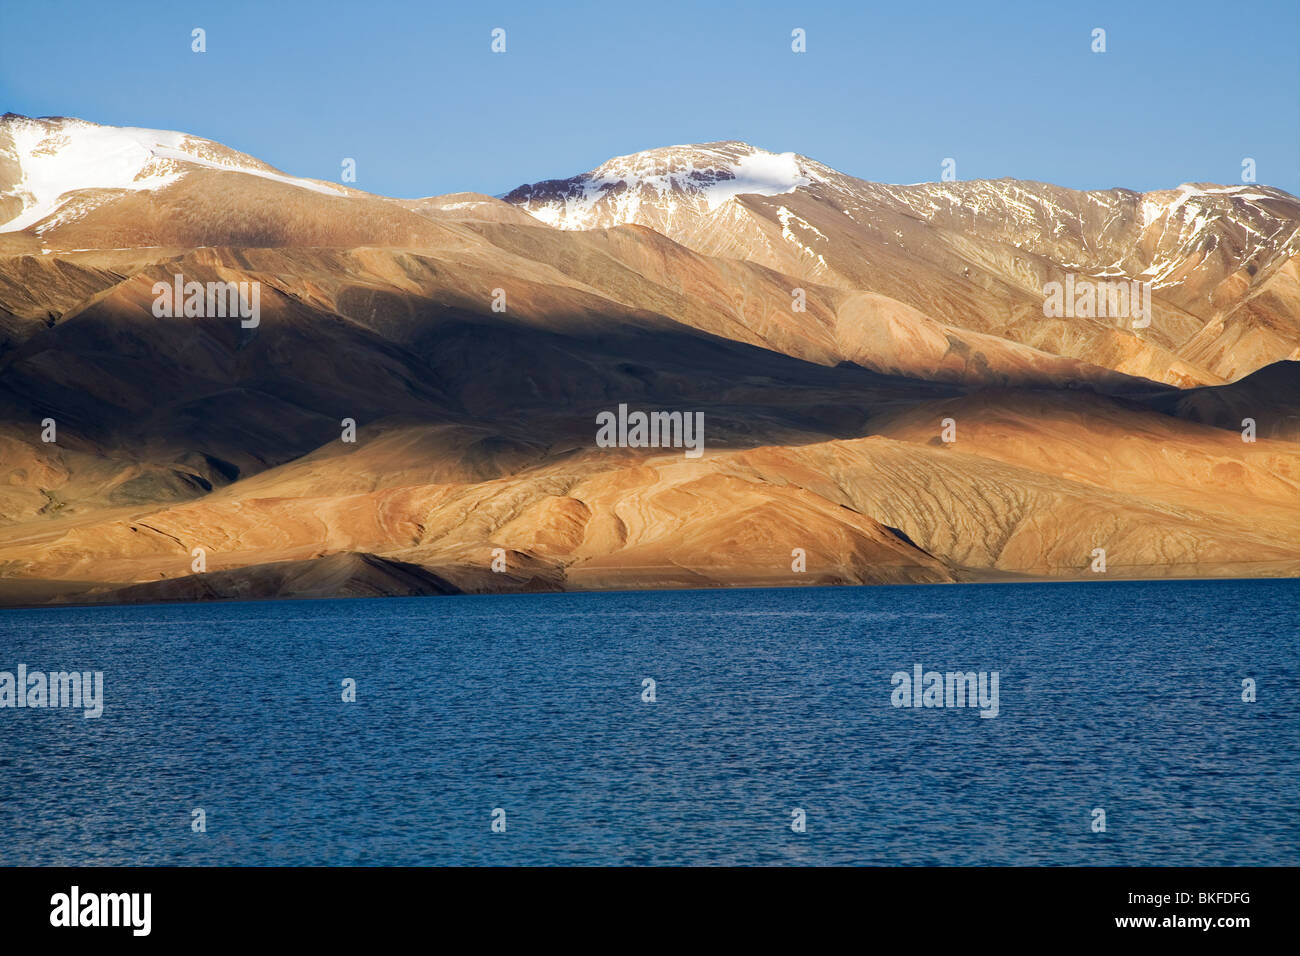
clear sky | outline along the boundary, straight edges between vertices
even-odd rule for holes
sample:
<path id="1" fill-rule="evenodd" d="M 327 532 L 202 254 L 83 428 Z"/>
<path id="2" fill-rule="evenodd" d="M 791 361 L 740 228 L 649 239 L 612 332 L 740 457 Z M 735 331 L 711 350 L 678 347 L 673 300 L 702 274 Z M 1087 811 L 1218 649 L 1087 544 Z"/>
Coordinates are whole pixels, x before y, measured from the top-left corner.
<path id="1" fill-rule="evenodd" d="M 405 198 L 471 189 L 497 195 L 521 183 L 582 173 L 612 156 L 669 144 L 741 139 L 772 150 L 800 152 L 853 175 L 885 183 L 938 180 L 942 159 L 953 157 L 958 179 L 1016 177 L 1080 188 L 1160 189 L 1191 181 L 1240 182 L 1243 157 L 1255 158 L 1258 180 L 1300 195 L 1300 3 L 1295 0 L 951 3 L 938 0 L 821 3 L 652 0 L 638 3 L 336 2 L 2 0 L 0 4 L 0 109 L 32 115 L 71 115 L 102 123 L 182 130 L 222 142 L 295 174 L 337 181 L 344 156 L 357 160 L 357 188 Z M 207 53 L 191 53 L 192 28 L 206 29 Z M 791 53 L 791 30 L 806 30 L 807 53 Z M 489 50 L 494 27 L 507 30 L 504 55 Z M 1106 29 L 1107 53 L 1090 52 L 1095 27 Z"/>

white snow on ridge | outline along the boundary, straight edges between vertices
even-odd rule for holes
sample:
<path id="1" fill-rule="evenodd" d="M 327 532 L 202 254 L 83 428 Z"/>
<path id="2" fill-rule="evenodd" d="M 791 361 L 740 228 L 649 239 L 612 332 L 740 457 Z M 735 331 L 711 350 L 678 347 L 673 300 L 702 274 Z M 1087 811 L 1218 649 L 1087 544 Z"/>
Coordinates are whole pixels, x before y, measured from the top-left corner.
<path id="1" fill-rule="evenodd" d="M 0 225 L 0 233 L 20 231 L 36 224 L 57 212 L 79 191 L 91 189 L 152 190 L 172 184 L 186 174 L 184 163 L 246 173 L 331 195 L 343 195 L 343 190 L 249 166 L 221 162 L 199 155 L 199 151 L 217 154 L 223 147 L 209 141 L 178 132 L 101 125 L 75 119 L 38 121 L 18 118 L 3 125 L 13 139 L 14 153 L 23 177 L 8 194 L 20 197 L 24 206 L 16 217 Z"/>
<path id="2" fill-rule="evenodd" d="M 156 146 L 152 151 L 156 157 L 191 163 L 213 169 L 243 173 L 332 196 L 346 196 L 342 187 L 272 172 L 266 170 L 244 166 L 233 163 L 222 163 L 187 153 L 182 150 Z"/>
<path id="3" fill-rule="evenodd" d="M 789 193 L 802 186 L 810 185 L 812 180 L 804 175 L 794 152 L 775 154 L 756 149 L 748 155 L 741 157 L 729 170 L 735 178 L 720 180 L 705 188 L 704 193 L 710 210 L 741 194 L 756 194 L 769 197 Z"/>
<path id="4" fill-rule="evenodd" d="M 27 228 L 55 212 L 67 193 L 90 188 L 126 189 L 131 190 L 159 188 L 177 180 L 182 173 L 153 162 L 152 148 L 163 136 L 178 146 L 183 134 L 128 128 L 113 128 L 68 121 L 54 134 L 42 123 L 17 121 L 8 125 L 24 178 L 14 188 L 25 205 L 18 216 L 0 226 L 0 232 L 12 232 Z"/>
<path id="5" fill-rule="evenodd" d="M 741 143 L 722 143 L 703 146 L 674 146 L 618 157 L 571 181 L 570 191 L 564 196 L 541 197 L 521 203 L 521 208 L 549 226 L 571 230 L 597 228 L 603 221 L 636 222 L 643 203 L 652 204 L 660 214 L 671 219 L 680 203 L 699 212 L 711 212 L 740 195 L 781 196 L 818 179 L 816 172 L 806 168 L 794 152 L 776 154 Z"/>

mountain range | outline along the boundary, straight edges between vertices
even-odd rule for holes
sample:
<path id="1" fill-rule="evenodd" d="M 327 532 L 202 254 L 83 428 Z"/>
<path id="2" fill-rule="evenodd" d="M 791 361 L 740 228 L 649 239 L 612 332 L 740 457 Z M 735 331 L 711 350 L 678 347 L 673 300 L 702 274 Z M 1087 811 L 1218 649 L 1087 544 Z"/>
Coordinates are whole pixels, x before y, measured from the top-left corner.
<path id="1" fill-rule="evenodd" d="M 1296 575 L 1300 559 L 1300 200 L 1271 186 L 1192 183 L 1157 192 L 1079 191 L 1017 179 L 888 186 L 855 178 L 794 153 L 773 153 L 736 141 L 657 149 L 609 160 L 585 174 L 522 185 L 498 198 L 472 193 L 399 200 L 288 174 L 220 144 L 186 134 L 8 114 L 0 119 L 0 604 L 578 589 L 582 588 L 929 582 L 1116 576 Z M 695 460 L 672 448 L 598 447 L 595 416 L 619 406 L 705 415 L 705 454 Z M 158 315 L 156 288 L 176 278 L 202 283 L 259 283 L 260 318 L 252 328 L 227 315 Z M 1143 286 L 1152 305 L 1145 319 L 1045 309 L 1045 288 Z"/>

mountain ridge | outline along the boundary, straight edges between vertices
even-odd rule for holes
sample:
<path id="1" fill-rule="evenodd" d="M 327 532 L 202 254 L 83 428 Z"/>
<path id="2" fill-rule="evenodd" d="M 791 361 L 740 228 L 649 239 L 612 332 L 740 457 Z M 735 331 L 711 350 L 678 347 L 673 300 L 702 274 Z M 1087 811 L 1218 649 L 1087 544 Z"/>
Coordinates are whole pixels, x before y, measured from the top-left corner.
<path id="1" fill-rule="evenodd" d="M 1293 251 L 1300 203 L 1270 188 L 1191 185 L 1157 193 L 1081 192 L 1013 180 L 890 186 L 858 180 L 806 159 L 729 141 L 601 164 L 599 180 L 554 180 L 513 202 L 471 192 L 402 200 L 296 178 L 218 144 L 174 134 L 7 118 L 0 120 L 0 214 L 21 227 L 0 231 L 0 603 L 698 586 L 891 583 L 1089 577 L 1093 549 L 1105 549 L 1117 576 L 1300 574 L 1300 387 L 1300 262 Z M 619 405 L 702 414 L 707 446 L 697 461 L 674 449 L 598 447 L 594 417 Z M 257 284 L 261 311 L 255 329 L 225 315 L 156 315 L 154 287 L 199 282 Z M 1047 313 L 1049 283 L 1149 282 L 1151 318 Z M 593 228 L 558 228 L 537 215 L 549 194 L 580 197 Z M 38 122 L 38 129 L 4 141 L 4 129 Z"/>

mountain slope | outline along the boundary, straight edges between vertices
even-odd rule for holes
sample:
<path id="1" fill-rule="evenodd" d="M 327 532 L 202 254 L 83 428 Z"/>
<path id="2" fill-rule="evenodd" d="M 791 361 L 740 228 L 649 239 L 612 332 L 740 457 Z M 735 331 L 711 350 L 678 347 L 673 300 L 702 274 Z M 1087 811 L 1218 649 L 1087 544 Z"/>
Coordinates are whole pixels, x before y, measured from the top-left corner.
<path id="1" fill-rule="evenodd" d="M 1078 192 L 1044 184 L 1009 180 L 889 186 L 858 180 L 796 154 L 773 154 L 737 141 L 657 149 L 614 159 L 586 174 L 519 187 L 502 197 L 549 225 L 568 230 L 598 229 L 629 223 L 650 227 L 703 254 L 745 259 L 807 281 L 888 295 L 945 322 L 1079 359 L 1106 354 L 1109 368 L 1179 384 L 1212 384 L 1292 354 L 1300 347 L 1292 283 L 1282 292 L 1286 307 L 1262 316 L 1248 307 L 1280 272 L 1294 277 L 1300 246 L 1300 200 L 1266 186 L 1221 187 L 1201 183 L 1143 195 L 1124 189 Z M 1110 320 L 1075 318 L 1068 329 L 1042 316 L 1043 286 L 1066 275 L 1151 282 L 1156 319 L 1145 329 L 1119 328 Z M 1244 368 L 1221 343 L 1253 336 L 1251 366 Z"/>
<path id="2" fill-rule="evenodd" d="M 937 582 L 1035 577 L 1089 577 L 1092 551 L 1104 547 L 1114 576 L 1300 573 L 1300 362 L 1278 361 L 1295 352 L 1300 314 L 1296 200 L 1275 190 L 1197 185 L 1144 196 L 1123 190 L 1083 193 L 1027 182 L 872 185 L 793 154 L 768 154 L 731 142 L 612 159 L 591 176 L 530 187 L 503 200 L 468 192 L 402 201 L 293 177 L 219 145 L 187 135 L 7 116 L 0 120 L 0 227 L 0 601 L 148 600 L 621 587 Z M 1148 329 L 1085 316 L 1044 317 L 1042 285 L 1067 275 L 1149 279 L 1156 313 Z M 595 416 L 621 406 L 703 415 L 705 452 L 597 445 Z M 257 282 L 261 314 L 254 328 L 226 315 L 155 316 L 155 284 Z M 1241 441 L 1244 417 L 1257 420 L 1258 442 Z M 207 571 L 191 571 L 193 547 L 206 549 Z"/>

